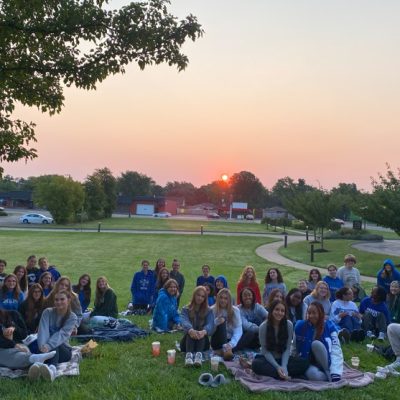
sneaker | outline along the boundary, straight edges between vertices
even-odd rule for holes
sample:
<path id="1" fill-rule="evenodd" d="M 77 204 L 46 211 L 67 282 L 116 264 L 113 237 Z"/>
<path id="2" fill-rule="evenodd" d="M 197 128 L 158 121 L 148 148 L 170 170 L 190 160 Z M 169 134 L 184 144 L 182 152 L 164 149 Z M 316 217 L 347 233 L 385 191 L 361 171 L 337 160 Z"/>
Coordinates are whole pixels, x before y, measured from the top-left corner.
<path id="1" fill-rule="evenodd" d="M 349 343 L 350 339 L 350 332 L 346 329 L 344 328 L 340 330 L 338 336 L 340 340 L 343 344 Z"/>
<path id="2" fill-rule="evenodd" d="M 383 341 L 385 340 L 385 333 L 383 332 L 379 332 L 378 340 Z"/>
<path id="3" fill-rule="evenodd" d="M 54 381 L 54 380 L 56 376 L 56 369 L 54 365 L 49 365 L 49 366 L 45 364 L 40 364 L 39 369 L 40 367 L 40 373 L 43 378 L 47 381 L 51 381 L 50 382 Z"/>
<path id="4" fill-rule="evenodd" d="M 203 359 L 202 358 L 202 353 L 200 352 L 196 352 L 195 356 L 194 357 L 194 366 L 199 367 L 201 367 Z"/>
<path id="5" fill-rule="evenodd" d="M 382 371 L 377 371 L 379 372 L 375 373 L 375 377 L 379 379 L 386 379 L 387 375 L 386 373 Z"/>
<path id="6" fill-rule="evenodd" d="M 198 382 L 201 385 L 205 386 L 209 386 L 213 383 L 214 379 L 212 375 L 209 373 L 204 373 L 200 375 Z"/>
<path id="7" fill-rule="evenodd" d="M 368 337 L 366 338 L 373 339 L 375 338 L 375 335 L 371 332 L 373 331 L 367 331 L 366 336 Z"/>
<path id="8" fill-rule="evenodd" d="M 217 387 L 224 384 L 228 383 L 228 381 L 223 374 L 218 374 L 213 380 L 213 382 L 209 385 L 212 387 Z"/>
<path id="9" fill-rule="evenodd" d="M 37 380 L 40 376 L 40 363 L 35 363 L 31 365 L 28 371 L 28 376 L 29 380 Z"/>
<path id="10" fill-rule="evenodd" d="M 185 366 L 189 367 L 192 366 L 193 366 L 193 354 L 191 352 L 187 352 L 186 354 L 185 361 Z"/>
<path id="11" fill-rule="evenodd" d="M 400 358 L 397 358 L 393 363 L 388 365 L 387 368 L 396 370 L 396 369 L 400 368 Z"/>

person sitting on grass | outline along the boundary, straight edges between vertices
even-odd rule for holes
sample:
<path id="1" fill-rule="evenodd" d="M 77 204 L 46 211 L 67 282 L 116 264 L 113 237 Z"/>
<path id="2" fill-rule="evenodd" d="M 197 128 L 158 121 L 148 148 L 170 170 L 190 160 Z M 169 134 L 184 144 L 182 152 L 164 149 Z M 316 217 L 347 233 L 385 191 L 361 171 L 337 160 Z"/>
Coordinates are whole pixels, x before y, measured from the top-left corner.
<path id="1" fill-rule="evenodd" d="M 146 260 L 142 260 L 141 265 L 141 270 L 135 273 L 132 280 L 131 287 L 132 301 L 133 309 L 138 310 L 144 310 L 149 311 L 150 307 L 153 303 L 153 299 L 155 287 L 155 277 L 152 270 L 149 269 L 149 262 Z"/>
<path id="2" fill-rule="evenodd" d="M 164 284 L 170 279 L 170 274 L 167 268 L 161 268 L 159 272 L 157 280 L 155 284 L 155 286 L 153 298 L 153 309 L 155 305 L 157 300 L 159 291 L 163 288 Z"/>
<path id="3" fill-rule="evenodd" d="M 291 344 L 293 336 L 293 327 L 292 322 L 286 319 L 287 312 L 285 303 L 279 300 L 273 302 L 270 306 L 270 310 L 267 320 L 260 325 L 260 330 L 261 354 L 257 355 L 253 361 L 251 367 L 255 374 L 272 377 L 276 379 L 285 380 L 302 376 L 309 367 L 309 360 L 306 358 L 301 358 L 297 356 L 290 356 Z"/>
<path id="4" fill-rule="evenodd" d="M 237 286 L 237 304 L 240 305 L 241 301 L 240 294 L 244 288 L 249 288 L 254 292 L 256 304 L 257 303 L 261 304 L 261 295 L 258 283 L 257 282 L 256 273 L 254 267 L 249 265 L 244 268 L 242 272 L 239 280 Z"/>
<path id="5" fill-rule="evenodd" d="M 13 310 L 17 311 L 19 306 L 24 300 L 24 296 L 20 289 L 17 277 L 13 274 L 10 274 L 5 277 L 3 285 L 0 290 L 0 308 L 7 310 Z"/>
<path id="6" fill-rule="evenodd" d="M 89 306 L 91 299 L 91 279 L 89 274 L 84 274 L 80 276 L 78 280 L 78 284 L 72 286 L 72 289 L 74 293 L 78 295 L 78 297 L 81 307 L 83 313 L 85 313 L 87 310 Z"/>
<path id="7" fill-rule="evenodd" d="M 288 320 L 290 320 L 294 326 L 298 320 L 302 320 L 306 312 L 307 307 L 303 302 L 302 296 L 302 292 L 296 288 L 292 288 L 288 293 L 285 300 L 288 314 L 287 316 Z"/>
<path id="8" fill-rule="evenodd" d="M 336 291 L 344 287 L 344 283 L 341 279 L 337 277 L 337 269 L 336 265 L 332 264 L 329 264 L 327 268 L 328 272 L 328 275 L 323 278 L 323 282 L 324 280 L 328 285 L 330 292 L 330 300 L 332 304 L 336 299 Z"/>
<path id="9" fill-rule="evenodd" d="M 316 302 L 320 303 L 323 307 L 325 314 L 327 320 L 330 315 L 331 306 L 329 288 L 326 282 L 320 280 L 316 285 L 315 289 L 312 291 L 310 295 L 306 296 L 303 301 L 307 308 L 312 302 Z M 303 320 L 306 317 L 304 316 Z"/>
<path id="10" fill-rule="evenodd" d="M 391 318 L 391 322 L 398 323 L 400 323 L 400 282 L 398 281 L 393 281 L 390 285 L 390 291 L 388 295 L 387 296 L 387 302 L 386 302 Z"/>
<path id="11" fill-rule="evenodd" d="M 298 282 L 297 288 L 301 291 L 302 295 L 302 299 L 303 299 L 311 293 L 311 291 L 312 290 L 308 289 L 307 282 L 309 282 L 305 279 L 300 279 Z"/>
<path id="12" fill-rule="evenodd" d="M 52 276 L 53 283 L 57 282 L 58 280 L 61 276 L 60 272 L 57 270 L 55 266 L 49 265 L 48 259 L 46 257 L 43 257 L 39 258 L 38 262 L 40 269 L 37 271 L 36 276 L 36 282 L 39 282 L 39 280 L 42 274 L 46 272 L 50 272 Z"/>
<path id="13" fill-rule="evenodd" d="M 36 333 L 39 325 L 41 315 L 44 309 L 44 296 L 42 287 L 38 284 L 33 284 L 29 289 L 27 298 L 21 303 L 18 310 L 22 317 L 25 323 L 27 328 L 28 334 Z"/>
<path id="14" fill-rule="evenodd" d="M 229 288 L 228 283 L 226 278 L 224 275 L 220 275 L 215 278 L 215 285 L 214 292 L 215 300 L 217 296 L 219 291 L 224 288 L 230 289 Z"/>
<path id="15" fill-rule="evenodd" d="M 55 351 L 55 356 L 45 362 L 50 365 L 44 365 L 39 369 L 42 376 L 49 381 L 53 381 L 56 376 L 56 364 L 70 361 L 72 357 L 72 349 L 69 342 L 71 335 L 78 323 L 76 315 L 71 310 L 71 292 L 65 290 L 61 290 L 55 294 L 54 303 L 54 307 L 48 308 L 43 311 L 39 324 L 37 341 L 38 347 L 41 353 L 47 353 L 51 351 Z"/>
<path id="16" fill-rule="evenodd" d="M 28 291 L 28 284 L 26 268 L 21 265 L 17 265 L 14 270 L 14 274 L 17 278 L 19 285 L 20 289 L 24 296 L 24 298 L 26 298 Z"/>
<path id="17" fill-rule="evenodd" d="M 338 336 L 336 325 L 331 321 L 325 321 L 325 313 L 322 304 L 317 302 L 312 302 L 307 309 L 306 320 L 297 321 L 295 328 L 295 334 L 293 342 L 296 354 L 311 363 L 310 367 L 306 370 L 305 375 L 309 380 L 335 382 L 340 380 L 343 372 L 343 355 Z"/>
<path id="18" fill-rule="evenodd" d="M 265 277 L 265 285 L 263 295 L 263 302 L 265 306 L 266 302 L 267 304 L 268 298 L 272 290 L 276 289 L 280 289 L 284 297 L 286 294 L 286 286 L 284 282 L 283 283 L 283 278 L 281 273 L 278 268 L 270 268 L 267 272 L 266 276 Z"/>
<path id="19" fill-rule="evenodd" d="M 211 275 L 210 274 L 210 266 L 206 264 L 205 263 L 202 267 L 202 275 L 198 277 L 196 282 L 196 286 L 202 286 L 206 283 L 208 283 L 212 285 L 214 285 L 215 281 L 215 278 Z"/>
<path id="20" fill-rule="evenodd" d="M 161 332 L 165 332 L 173 330 L 181 330 L 181 319 L 178 311 L 177 298 L 179 296 L 178 283 L 173 279 L 169 279 L 164 285 L 164 286 L 159 292 L 156 304 L 153 312 L 152 327 L 155 330 Z"/>
<path id="21" fill-rule="evenodd" d="M 39 377 L 34 373 L 39 367 L 38 363 L 42 363 L 54 357 L 57 352 L 44 352 L 41 354 L 31 354 L 28 348 L 22 344 L 22 340 L 27 336 L 26 326 L 19 313 L 15 311 L 8 311 L 0 309 L 0 367 L 3 367 L 13 369 L 24 369 L 30 367 L 27 375 L 31 378 Z M 32 368 L 33 364 L 36 366 Z"/>
<path id="22" fill-rule="evenodd" d="M 284 301 L 284 297 L 283 292 L 278 288 L 274 288 L 270 293 L 265 304 L 265 307 L 268 312 L 271 304 L 275 301 L 279 300 L 280 301 Z"/>
<path id="23" fill-rule="evenodd" d="M 30 255 L 27 259 L 27 263 L 26 268 L 27 272 L 28 286 L 30 286 L 37 282 L 36 277 L 37 273 L 39 272 L 39 268 L 36 267 L 37 263 L 37 259 L 35 255 Z"/>
<path id="24" fill-rule="evenodd" d="M 212 308 L 214 319 L 214 332 L 211 337 L 211 346 L 215 353 L 222 355 L 225 361 L 229 361 L 233 359 L 233 350 L 239 341 L 243 333 L 242 326 L 242 322 L 239 309 L 235 306 L 232 305 L 232 298 L 229 289 L 223 288 L 218 293 L 215 304 Z"/>
<path id="25" fill-rule="evenodd" d="M 346 287 L 343 287 L 336 292 L 336 300 L 332 303 L 330 316 L 330 320 L 337 324 L 342 329 L 339 333 L 339 338 L 343 337 L 343 339 L 346 343 L 350 339 L 354 341 L 362 341 L 365 337 L 365 333 L 363 329 L 361 329 L 362 316 L 359 311 L 358 306 L 352 301 L 353 297 L 353 293 L 351 289 Z"/>
<path id="26" fill-rule="evenodd" d="M 378 286 L 373 288 L 371 292 L 371 296 L 364 298 L 360 304 L 359 310 L 362 315 L 362 327 L 366 332 L 366 336 L 371 339 L 376 337 L 378 334 L 378 340 L 384 340 L 387 326 L 390 322 L 390 316 L 385 302 L 386 300 L 386 293 L 384 289 Z"/>
<path id="27" fill-rule="evenodd" d="M 181 352 L 186 352 L 185 365 L 188 366 L 194 365 L 201 366 L 202 362 L 202 352 L 209 350 L 210 347 L 209 336 L 212 332 L 213 328 L 213 314 L 208 305 L 206 289 L 202 286 L 199 286 L 194 289 L 190 303 L 182 308 L 181 314 L 182 328 L 185 333 L 180 343 Z"/>
<path id="28" fill-rule="evenodd" d="M 41 275 L 38 283 L 40 284 L 43 290 L 44 297 L 47 297 L 53 289 L 54 285 L 52 278 L 52 276 L 50 272 L 46 272 Z"/>
<path id="29" fill-rule="evenodd" d="M 170 278 L 175 280 L 178 284 L 178 290 L 177 305 L 179 309 L 180 300 L 181 296 L 182 296 L 185 284 L 185 279 L 183 274 L 179 271 L 180 269 L 180 262 L 176 259 L 174 259 L 172 263 L 172 268 L 170 272 Z"/>
<path id="30" fill-rule="evenodd" d="M 205 287 L 207 293 L 208 303 L 208 304 L 210 307 L 215 304 L 214 287 L 214 285 L 210 285 L 212 284 L 206 282 L 203 286 Z"/>
<path id="31" fill-rule="evenodd" d="M 2 286 L 4 281 L 4 279 L 7 275 L 7 272 L 6 274 L 5 269 L 7 265 L 7 264 L 6 260 L 2 259 L 0 259 L 0 286 Z"/>
<path id="32" fill-rule="evenodd" d="M 321 274 L 318 269 L 314 268 L 309 271 L 309 273 L 307 285 L 308 289 L 312 291 L 314 290 L 316 286 L 319 281 L 322 281 L 322 277 Z"/>
<path id="33" fill-rule="evenodd" d="M 395 361 L 387 366 L 390 369 L 399 369 L 400 367 L 400 324 L 398 323 L 392 323 L 388 326 L 387 331 L 387 336 L 393 351 L 396 357 Z"/>
<path id="34" fill-rule="evenodd" d="M 356 257 L 351 254 L 347 254 L 344 258 L 344 265 L 339 268 L 337 274 L 338 278 L 341 279 L 346 287 L 352 287 L 356 284 L 360 285 L 361 281 L 360 273 L 358 269 L 353 266 L 356 264 Z"/>
<path id="35" fill-rule="evenodd" d="M 234 349 L 234 352 L 241 350 L 248 349 L 258 350 L 260 346 L 259 335 L 259 327 L 264 322 L 268 315 L 268 313 L 262 305 L 256 302 L 256 298 L 255 294 L 251 288 L 245 287 L 240 294 L 240 304 L 238 307 L 240 311 L 243 332 L 242 336 Z"/>
<path id="36" fill-rule="evenodd" d="M 111 287 L 110 287 L 106 277 L 102 276 L 97 279 L 96 284 L 96 288 L 94 304 L 94 309 L 90 314 L 90 318 L 91 324 L 94 323 L 104 321 L 108 321 L 110 317 L 113 318 L 117 318 L 118 316 L 117 297 L 115 293 Z"/>
<path id="37" fill-rule="evenodd" d="M 377 286 L 383 287 L 387 295 L 390 291 L 390 286 L 391 282 L 400 280 L 400 273 L 396 268 L 394 263 L 391 259 L 387 259 L 385 260 L 384 260 L 382 268 L 378 271 L 377 276 Z"/>

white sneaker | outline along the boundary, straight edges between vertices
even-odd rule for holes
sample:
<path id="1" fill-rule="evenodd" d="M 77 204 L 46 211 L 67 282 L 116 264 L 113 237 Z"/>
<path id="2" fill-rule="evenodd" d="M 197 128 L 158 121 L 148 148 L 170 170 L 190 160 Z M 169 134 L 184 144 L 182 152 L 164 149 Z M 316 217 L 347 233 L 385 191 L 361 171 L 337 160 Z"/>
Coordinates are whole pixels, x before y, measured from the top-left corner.
<path id="1" fill-rule="evenodd" d="M 185 366 L 189 367 L 192 366 L 193 366 L 193 354 L 191 352 L 187 352 L 186 354 L 185 361 Z"/>
<path id="2" fill-rule="evenodd" d="M 375 377 L 379 379 L 386 379 L 387 375 L 387 374 L 382 371 L 377 371 L 379 372 L 375 373 Z"/>
<path id="3" fill-rule="evenodd" d="M 54 380 L 56 376 L 56 369 L 54 365 L 49 365 L 49 366 L 45 364 L 40 364 L 40 367 L 39 365 L 41 375 L 46 381 L 50 381 L 50 382 L 54 381 Z"/>
<path id="4" fill-rule="evenodd" d="M 385 333 L 383 332 L 379 332 L 378 340 L 383 341 L 385 340 Z"/>
<path id="5" fill-rule="evenodd" d="M 375 338 L 375 335 L 371 332 L 373 331 L 367 331 L 366 336 L 368 337 L 366 338 L 373 339 Z"/>
<path id="6" fill-rule="evenodd" d="M 387 368 L 397 370 L 395 369 L 400 368 L 400 358 L 397 358 L 393 363 L 388 365 Z"/>
<path id="7" fill-rule="evenodd" d="M 194 359 L 194 365 L 197 367 L 201 367 L 202 363 L 203 359 L 202 361 L 202 353 L 200 352 L 196 352 Z"/>
<path id="8" fill-rule="evenodd" d="M 37 380 L 40 376 L 40 365 L 39 363 L 35 363 L 31 365 L 28 371 L 28 378 L 31 380 Z"/>

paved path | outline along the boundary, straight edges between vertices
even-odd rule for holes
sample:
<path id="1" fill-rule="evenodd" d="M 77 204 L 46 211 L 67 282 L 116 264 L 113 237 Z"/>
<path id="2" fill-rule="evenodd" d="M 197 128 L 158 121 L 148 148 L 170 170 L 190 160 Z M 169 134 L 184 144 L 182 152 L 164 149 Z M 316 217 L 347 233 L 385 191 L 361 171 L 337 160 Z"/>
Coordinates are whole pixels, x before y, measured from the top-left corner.
<path id="1" fill-rule="evenodd" d="M 381 242 L 366 242 L 353 244 L 352 247 L 362 251 L 370 252 L 374 253 L 385 254 L 395 256 L 400 256 L 400 240 L 385 240 Z"/>
<path id="2" fill-rule="evenodd" d="M 309 265 L 294 261 L 282 256 L 278 253 L 278 249 L 283 245 L 282 241 L 278 241 L 260 246 L 256 250 L 256 254 L 265 259 L 269 261 L 277 264 L 291 267 L 303 270 L 308 271 L 313 268 L 317 268 L 321 273 L 322 275 L 326 275 L 327 271 L 323 268 L 318 268 L 314 266 Z M 300 241 L 305 240 L 305 237 L 293 236 L 288 236 L 288 244 Z M 376 278 L 361 275 L 361 279 L 364 281 L 376 283 Z"/>

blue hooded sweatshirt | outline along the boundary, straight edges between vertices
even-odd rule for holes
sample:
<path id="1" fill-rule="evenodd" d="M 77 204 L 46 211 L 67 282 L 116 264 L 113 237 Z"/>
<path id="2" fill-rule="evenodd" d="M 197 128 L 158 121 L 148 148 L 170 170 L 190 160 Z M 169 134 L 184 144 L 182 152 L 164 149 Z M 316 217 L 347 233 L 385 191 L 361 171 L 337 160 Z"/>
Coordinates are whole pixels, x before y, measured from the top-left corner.
<path id="1" fill-rule="evenodd" d="M 223 283 L 223 287 L 225 288 L 229 288 L 228 285 L 226 277 L 224 275 L 220 275 L 215 278 L 214 286 L 215 288 L 215 295 L 216 295 L 218 290 L 215 284 L 216 284 L 217 281 L 221 281 Z"/>
<path id="2" fill-rule="evenodd" d="M 171 325 L 176 324 L 181 324 L 181 320 L 178 311 L 177 302 L 177 298 L 174 296 L 170 296 L 166 289 L 161 289 L 158 294 L 156 305 L 154 309 L 152 327 L 156 330 L 167 331 L 171 329 Z"/>
<path id="3" fill-rule="evenodd" d="M 155 277 L 153 271 L 148 270 L 146 275 L 142 269 L 141 271 L 135 273 L 131 284 L 131 288 L 132 300 L 133 304 L 138 305 L 148 305 L 153 304 L 153 299 L 155 288 Z"/>
<path id="4" fill-rule="evenodd" d="M 392 260 L 390 259 L 385 259 L 382 267 L 377 274 L 377 285 L 382 287 L 384 288 L 387 295 L 390 291 L 390 285 L 392 281 L 400 281 L 400 273 L 396 268 Z M 390 265 L 391 267 L 392 273 L 391 277 L 382 277 L 382 273 L 384 270 L 385 265 Z"/>

